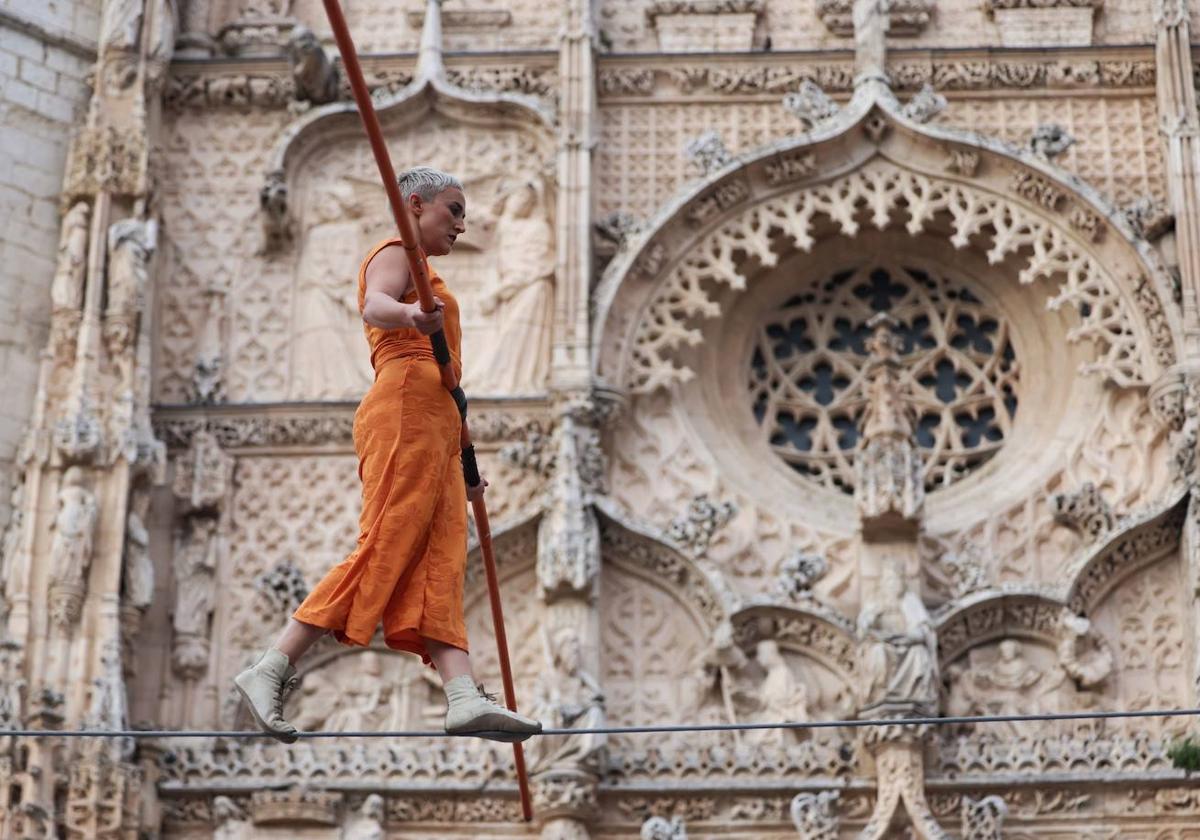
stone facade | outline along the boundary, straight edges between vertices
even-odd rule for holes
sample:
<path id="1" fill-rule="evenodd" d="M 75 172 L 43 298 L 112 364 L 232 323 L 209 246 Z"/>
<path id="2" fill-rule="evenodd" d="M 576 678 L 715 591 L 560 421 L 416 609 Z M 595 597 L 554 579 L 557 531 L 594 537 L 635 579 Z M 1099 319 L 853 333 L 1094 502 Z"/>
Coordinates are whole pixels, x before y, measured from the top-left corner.
<path id="1" fill-rule="evenodd" d="M 886 726 L 659 735 L 568 733 L 527 743 L 537 821 L 522 827 L 508 746 L 446 739 L 271 742 L 222 738 L 83 741 L 0 737 L 0 835 L 7 837 L 324 838 L 1109 838 L 1199 838 L 1200 796 L 1166 755 L 1188 718 L 928 727 L 914 717 L 1195 707 L 1200 699 L 1197 413 L 1200 409 L 1200 209 L 1191 14 L 1181 0 L 1021 1 L 583 0 L 398 3 L 344 0 L 394 160 L 456 171 L 470 197 L 468 232 L 438 267 L 461 297 L 471 424 L 488 494 L 520 705 L 555 727 L 885 719 Z M 230 682 L 356 537 L 359 494 L 351 436 L 355 406 L 370 382 L 352 288 L 359 255 L 391 229 L 373 167 L 317 0 L 106 0 L 99 8 L 59 3 L 37 21 L 0 5 L 7 114 L 2 156 L 25 138 L 28 166 L 2 168 L 17 220 L 3 231 L 6 313 L 4 361 L 29 396 L 9 399 L 13 511 L 0 554 L 0 727 L 243 730 L 252 725 Z M 434 729 L 441 695 L 417 661 L 377 644 L 354 650 L 323 641 L 304 662 L 286 713 L 307 731 Z M 475 537 L 471 540 L 465 605 L 477 674 L 494 687 L 499 672 Z M 25 91 L 40 84 L 80 106 L 69 114 Z"/>
<path id="2" fill-rule="evenodd" d="M 54 274 L 61 224 L 59 199 L 70 132 L 91 94 L 85 79 L 96 58 L 96 37 L 99 24 L 99 0 L 34 4 L 6 0 L 0 4 L 0 84 L 5 89 L 0 106 L 0 214 L 6 221 L 0 233 L 0 262 L 5 266 L 0 295 L 0 367 L 5 372 L 6 398 L 0 409 L 0 476 L 5 476 L 5 492 L 0 495 L 0 522 L 7 523 L 11 508 L 7 490 L 21 436 L 32 410 L 37 387 L 39 356 L 47 341 L 50 316 L 50 298 L 46 279 Z"/>

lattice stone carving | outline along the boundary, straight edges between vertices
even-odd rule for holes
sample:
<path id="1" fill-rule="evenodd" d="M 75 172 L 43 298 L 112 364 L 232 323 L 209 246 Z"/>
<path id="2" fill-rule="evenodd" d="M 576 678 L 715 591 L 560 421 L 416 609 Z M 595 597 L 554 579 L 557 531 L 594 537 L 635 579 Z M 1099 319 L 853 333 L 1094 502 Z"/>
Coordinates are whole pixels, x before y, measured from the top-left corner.
<path id="1" fill-rule="evenodd" d="M 774 267 L 789 241 L 806 253 L 816 245 L 818 217 L 827 217 L 845 236 L 856 236 L 864 213 L 878 229 L 886 229 L 904 217 L 909 235 L 921 233 L 936 220 L 949 225 L 949 241 L 956 247 L 978 246 L 992 265 L 1008 260 L 1017 266 L 1016 278 L 1023 286 L 1044 280 L 1058 292 L 1047 303 L 1052 311 L 1069 305 L 1078 311 L 1080 322 L 1067 333 L 1070 342 L 1089 341 L 1095 349 L 1094 360 L 1083 367 L 1083 373 L 1099 372 L 1121 387 L 1144 382 L 1144 340 L 1132 326 L 1141 321 L 1121 294 L 1115 282 L 1069 233 L 1017 202 L 879 162 L 834 181 L 770 199 L 735 214 L 691 247 L 657 288 L 634 332 L 624 380 L 635 394 L 689 381 L 695 372 L 673 361 L 672 354 L 679 348 L 703 341 L 695 321 L 720 315 L 720 306 L 712 297 L 713 282 L 738 290 L 745 288 L 744 269 L 751 264 Z"/>
<path id="2" fill-rule="evenodd" d="M 1006 321 L 961 283 L 912 266 L 869 264 L 837 273 L 830 281 L 787 300 L 760 329 L 749 363 L 751 406 L 768 445 L 795 470 L 827 486 L 850 492 L 854 485 L 853 460 L 866 405 L 864 373 L 868 359 L 869 318 L 886 311 L 898 320 L 901 361 L 899 389 L 918 419 L 914 431 L 925 456 L 923 474 L 926 488 L 945 486 L 985 461 L 1001 447 L 1015 416 L 1019 371 Z"/>
<path id="3" fill-rule="evenodd" d="M 767 444 L 798 472 L 826 486 L 851 491 L 855 483 L 853 463 L 867 401 L 868 319 L 884 311 L 895 317 L 900 345 L 899 392 L 915 413 L 915 437 L 924 457 L 923 478 L 927 489 L 950 484 L 987 460 L 1004 443 L 1016 411 L 1019 372 L 1006 321 L 962 283 L 933 272 L 901 264 L 866 263 L 794 296 L 772 311 L 772 319 L 761 326 L 749 362 L 749 385 L 753 412 Z"/>

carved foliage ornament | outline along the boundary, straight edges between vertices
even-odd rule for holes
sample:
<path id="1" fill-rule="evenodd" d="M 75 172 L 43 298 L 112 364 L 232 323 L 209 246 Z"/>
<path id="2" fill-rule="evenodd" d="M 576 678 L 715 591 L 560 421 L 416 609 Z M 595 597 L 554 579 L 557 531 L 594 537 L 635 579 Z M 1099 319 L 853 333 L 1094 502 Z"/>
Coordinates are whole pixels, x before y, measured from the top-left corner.
<path id="1" fill-rule="evenodd" d="M 1022 284 L 1052 283 L 1058 292 L 1047 304 L 1053 311 L 1068 305 L 1080 312 L 1080 323 L 1067 334 L 1070 342 L 1089 341 L 1095 349 L 1094 359 L 1082 371 L 1100 373 L 1124 388 L 1148 379 L 1146 355 L 1136 332 L 1128 327 L 1143 320 L 1132 309 L 1105 270 L 1064 231 L 1014 201 L 877 162 L 829 184 L 812 186 L 790 195 L 773 197 L 734 216 L 689 248 L 657 290 L 634 329 L 621 377 L 635 394 L 691 380 L 695 373 L 671 360 L 675 350 L 704 340 L 694 321 L 719 315 L 720 307 L 711 297 L 712 282 L 738 289 L 745 288 L 744 268 L 750 263 L 772 268 L 779 260 L 778 238 L 785 237 L 806 253 L 815 246 L 815 216 L 829 218 L 846 237 L 859 232 L 859 213 L 866 207 L 876 228 L 886 229 L 907 211 L 906 232 L 916 236 L 938 216 L 948 219 L 951 245 L 982 247 L 989 262 L 996 265 L 1013 256 L 1020 267 L 1015 279 Z M 1055 207 L 1063 196 L 1047 183 L 1041 192 L 1024 182 L 1042 180 L 1033 175 L 1015 187 Z M 1175 357 L 1169 334 L 1150 335 L 1161 358 Z M 700 203 L 692 213 L 709 220 L 720 211 Z"/>

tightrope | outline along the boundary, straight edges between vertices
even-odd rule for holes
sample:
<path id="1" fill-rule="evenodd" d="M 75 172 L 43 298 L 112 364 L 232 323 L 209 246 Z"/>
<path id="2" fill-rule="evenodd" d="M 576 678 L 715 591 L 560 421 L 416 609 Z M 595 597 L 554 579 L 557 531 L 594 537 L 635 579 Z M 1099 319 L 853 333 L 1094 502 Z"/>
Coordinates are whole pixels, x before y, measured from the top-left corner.
<path id="1" fill-rule="evenodd" d="M 1113 711 L 969 716 L 924 717 L 717 724 L 669 724 L 583 728 L 546 729 L 532 737 L 583 735 L 622 735 L 705 732 L 730 732 L 764 730 L 805 730 L 910 726 L 938 726 L 984 724 L 1182 717 L 1200 715 L 1200 709 L 1167 709 L 1162 710 Z M 154 730 L 144 729 L 122 730 L 86 729 L 76 730 L 12 729 L 0 731 L 0 737 L 65 738 L 197 738 L 270 739 L 270 735 L 260 731 L 224 730 Z M 319 731 L 298 733 L 298 739 L 418 739 L 473 738 L 479 735 L 451 734 L 441 730 L 386 730 L 382 731 Z"/>

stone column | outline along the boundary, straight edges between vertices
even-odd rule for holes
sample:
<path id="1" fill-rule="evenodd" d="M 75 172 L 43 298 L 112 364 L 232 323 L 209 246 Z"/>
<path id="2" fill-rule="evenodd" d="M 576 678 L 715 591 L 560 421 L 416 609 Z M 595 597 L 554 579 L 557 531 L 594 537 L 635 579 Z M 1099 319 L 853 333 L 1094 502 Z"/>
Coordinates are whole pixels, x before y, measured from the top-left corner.
<path id="1" fill-rule="evenodd" d="M 556 285 L 551 387 L 576 388 L 586 387 L 590 380 L 588 305 L 591 273 L 592 154 L 595 143 L 595 116 L 596 110 L 594 48 L 596 29 L 590 0 L 569 0 L 565 6 L 562 38 L 560 44 L 560 123 L 558 149 L 557 254 Z"/>
<path id="2" fill-rule="evenodd" d="M 177 23 L 168 0 L 105 0 L 89 112 L 71 141 L 61 199 L 65 214 L 52 290 L 55 310 L 49 345 L 44 353 L 37 400 L 21 456 L 21 505 L 17 530 L 5 537 L 7 634 L 15 677 L 29 686 L 29 699 L 15 724 L 120 727 L 128 724 L 121 660 L 123 571 L 128 535 L 144 531 L 126 524 L 130 487 L 162 453 L 149 428 L 150 315 L 156 238 L 149 159 L 158 129 L 159 103 Z M 68 837 L 112 836 L 136 831 L 140 769 L 129 761 L 132 745 L 108 741 L 74 742 L 65 749 L 30 749 L 19 771 L 32 781 L 21 786 L 20 811 L 64 823 Z"/>
<path id="3" fill-rule="evenodd" d="M 1190 43 L 1189 6 L 1187 0 L 1156 0 L 1154 14 L 1157 31 L 1156 60 L 1157 100 L 1161 131 L 1165 146 L 1170 207 L 1175 217 L 1175 233 L 1182 294 L 1184 330 L 1184 352 L 1180 367 L 1185 384 L 1182 417 L 1193 418 L 1200 402 L 1200 263 L 1200 131 Z M 1190 581 L 1193 605 L 1188 618 L 1192 632 L 1187 633 L 1192 671 L 1193 700 L 1200 698 L 1200 650 L 1195 642 L 1195 630 L 1200 624 L 1200 508 L 1193 494 L 1184 539 L 1185 579 Z M 1183 480 L 1195 485 L 1196 420 L 1184 422 L 1176 460 Z"/>

